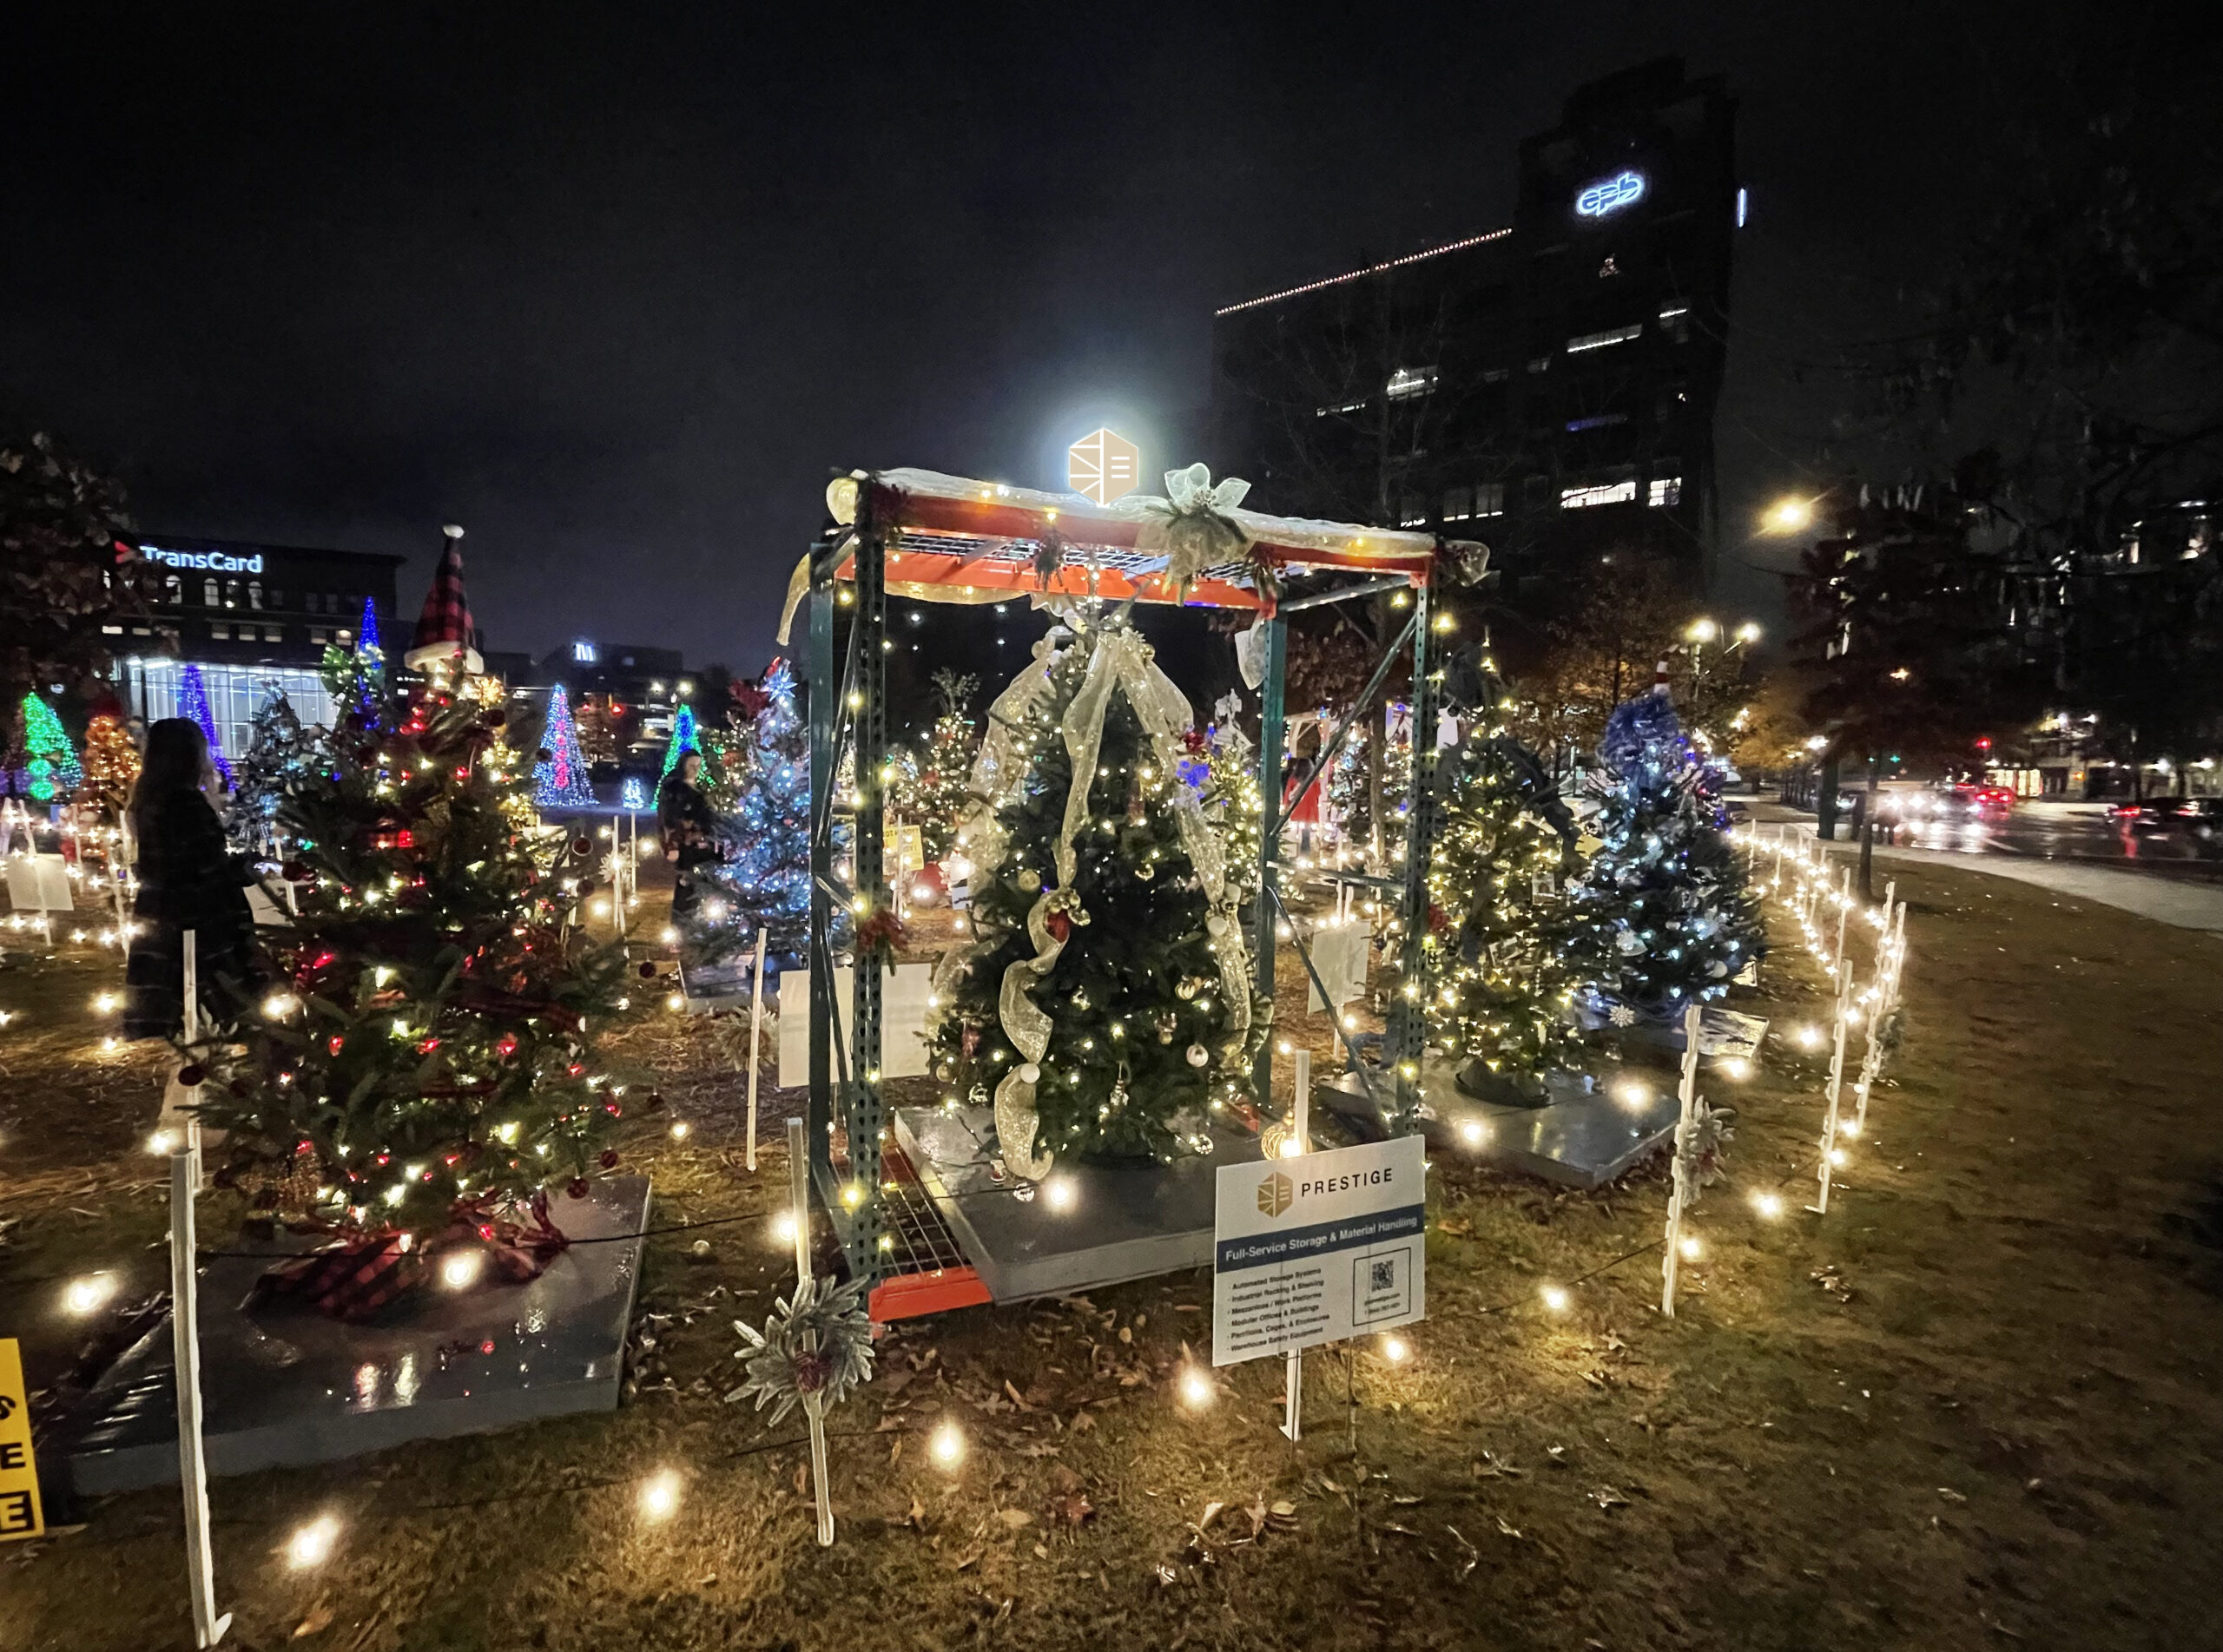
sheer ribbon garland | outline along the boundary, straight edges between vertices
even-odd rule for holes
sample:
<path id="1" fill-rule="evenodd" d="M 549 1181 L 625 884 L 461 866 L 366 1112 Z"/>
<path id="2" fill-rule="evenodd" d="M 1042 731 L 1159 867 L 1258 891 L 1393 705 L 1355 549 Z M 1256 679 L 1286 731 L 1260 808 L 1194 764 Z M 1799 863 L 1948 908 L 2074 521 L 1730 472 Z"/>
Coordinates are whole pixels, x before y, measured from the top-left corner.
<path id="1" fill-rule="evenodd" d="M 1161 774 L 1174 775 L 1180 755 L 1179 738 L 1193 722 L 1191 708 L 1177 687 L 1155 666 L 1151 648 L 1130 627 L 1114 624 L 1098 629 L 1076 645 L 1089 649 L 1086 675 L 1059 725 L 1072 770 L 1064 816 L 1052 850 L 1057 884 L 1036 898 L 1025 922 L 1034 952 L 1006 967 L 999 995 L 999 1017 L 1006 1036 L 1026 1059 L 999 1083 L 993 1096 L 997 1129 L 1006 1162 L 1018 1175 L 1038 1179 L 1049 1172 L 1054 1155 L 1034 1151 L 1039 1121 L 1033 1098 L 1053 1023 L 1031 995 L 1054 966 L 1066 942 L 1052 932 L 1048 919 L 1059 912 L 1075 926 L 1089 920 L 1072 886 L 1078 863 L 1073 841 L 1090 819 L 1089 796 L 1098 767 L 1105 718 L 1114 690 L 1125 697 L 1146 734 Z M 1234 1036 L 1229 1048 L 1239 1052 L 1249 1030 L 1251 1004 L 1250 961 L 1221 844 L 1192 790 L 1177 784 L 1171 793 L 1177 833 L 1206 900 L 1208 929 Z M 1025 778 L 1007 736 L 993 750 L 986 743 L 974 782 L 988 778 L 994 788 L 977 803 L 965 833 L 981 879 L 998 872 L 1008 851 L 1008 839 L 994 819 L 997 808 Z M 990 740 L 1017 722 L 1045 692 L 1061 655 L 1045 648 L 1041 659 L 1007 689 L 990 712 Z M 947 955 L 935 974 L 934 991 L 947 1003 L 957 980 L 1003 938 L 993 936 Z"/>

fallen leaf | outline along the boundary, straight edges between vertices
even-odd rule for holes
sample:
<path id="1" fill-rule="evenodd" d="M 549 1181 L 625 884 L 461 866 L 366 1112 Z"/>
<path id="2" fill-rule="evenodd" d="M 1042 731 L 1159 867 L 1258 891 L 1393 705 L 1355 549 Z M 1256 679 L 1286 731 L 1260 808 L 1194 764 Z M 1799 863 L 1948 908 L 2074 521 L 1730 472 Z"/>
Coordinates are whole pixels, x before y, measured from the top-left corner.
<path id="1" fill-rule="evenodd" d="M 1494 1517 L 1499 1531 L 1503 1536 L 1516 1540 L 1520 1540 L 1523 1535 L 1520 1530 L 1509 1524 L 1501 1516 Z"/>
<path id="2" fill-rule="evenodd" d="M 1588 1493 L 1589 1498 L 1603 1510 L 1628 1505 L 1628 1499 L 1610 1486 L 1594 1490 Z"/>
<path id="3" fill-rule="evenodd" d="M 1023 1412 L 1035 1409 L 1026 1401 L 1010 1380 L 1006 1378 L 1003 1384 L 1003 1391 L 1008 1396 L 1013 1405 Z"/>
<path id="4" fill-rule="evenodd" d="M 1948 1487 L 1937 1487 L 1938 1494 L 1950 1502 L 1964 1504 L 1969 1500 L 1965 1495 Z"/>
<path id="5" fill-rule="evenodd" d="M 1005 1525 L 1015 1530 L 1032 1524 L 1034 1517 L 1029 1510 L 1017 1508 L 1006 1508 L 998 1511 L 997 1517 Z"/>
<path id="6" fill-rule="evenodd" d="M 1052 1519 L 1070 1528 L 1079 1528 L 1094 1519 L 1096 1512 L 1086 1496 L 1074 1492 L 1052 1500 L 1050 1505 Z"/>
<path id="7" fill-rule="evenodd" d="M 1096 1425 L 1096 1419 L 1092 1413 L 1084 1410 L 1076 1413 L 1069 1426 L 1072 1432 L 1078 1433 L 1093 1430 Z"/>
<path id="8" fill-rule="evenodd" d="M 1208 1530 L 1217 1517 L 1228 1505 L 1223 1501 L 1212 1501 L 1206 1504 L 1201 1517 L 1195 1524 L 1195 1529 L 1200 1532 Z"/>
<path id="9" fill-rule="evenodd" d="M 320 1605 L 314 1609 L 294 1629 L 291 1638 L 297 1639 L 319 1633 L 331 1624 L 333 1614 L 329 1606 Z"/>
<path id="10" fill-rule="evenodd" d="M 1152 1569 L 1152 1575 L 1162 1587 L 1171 1588 L 1178 1583 L 1178 1574 L 1170 1563 L 1160 1563 Z"/>

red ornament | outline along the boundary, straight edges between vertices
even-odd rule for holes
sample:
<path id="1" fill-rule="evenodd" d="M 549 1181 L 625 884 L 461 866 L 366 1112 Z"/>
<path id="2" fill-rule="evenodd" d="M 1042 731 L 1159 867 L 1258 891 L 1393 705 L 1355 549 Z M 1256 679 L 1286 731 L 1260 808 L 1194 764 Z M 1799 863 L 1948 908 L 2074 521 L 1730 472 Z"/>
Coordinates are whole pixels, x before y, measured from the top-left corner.
<path id="1" fill-rule="evenodd" d="M 340 1035 L 333 1035 L 327 1042 L 329 1054 L 335 1057 L 340 1055 L 344 1044 L 344 1037 Z"/>
<path id="2" fill-rule="evenodd" d="M 197 1063 L 183 1066 L 177 1074 L 178 1083 L 187 1087 L 196 1087 L 202 1083 L 206 1076 L 205 1071 Z"/>
<path id="3" fill-rule="evenodd" d="M 619 1155 L 617 1149 L 606 1149 L 601 1154 L 599 1161 L 604 1168 L 615 1168 L 619 1162 Z"/>
<path id="4" fill-rule="evenodd" d="M 1072 926 L 1069 918 L 1063 912 L 1052 912 L 1046 916 L 1045 927 L 1053 938 L 1061 943 L 1068 938 Z"/>
<path id="5" fill-rule="evenodd" d="M 505 1058 L 513 1056 L 519 1046 L 518 1041 L 513 1033 L 505 1033 L 497 1042 L 496 1047 L 499 1054 Z"/>
<path id="6" fill-rule="evenodd" d="M 574 1199 L 582 1199 L 587 1196 L 590 1190 L 590 1184 L 585 1178 L 574 1178 L 567 1185 L 566 1191 L 568 1195 Z"/>

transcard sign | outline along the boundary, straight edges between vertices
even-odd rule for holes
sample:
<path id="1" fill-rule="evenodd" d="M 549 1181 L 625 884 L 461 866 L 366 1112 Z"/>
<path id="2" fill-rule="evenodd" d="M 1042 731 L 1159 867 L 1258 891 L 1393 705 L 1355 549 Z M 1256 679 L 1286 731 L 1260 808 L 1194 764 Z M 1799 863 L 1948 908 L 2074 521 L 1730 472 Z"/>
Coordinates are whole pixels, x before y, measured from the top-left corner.
<path id="1" fill-rule="evenodd" d="M 1418 1135 L 1275 1162 L 1221 1167 L 1217 1172 L 1214 1275 L 1213 1363 L 1227 1365 L 1389 1328 L 1424 1318 L 1425 1157 Z"/>

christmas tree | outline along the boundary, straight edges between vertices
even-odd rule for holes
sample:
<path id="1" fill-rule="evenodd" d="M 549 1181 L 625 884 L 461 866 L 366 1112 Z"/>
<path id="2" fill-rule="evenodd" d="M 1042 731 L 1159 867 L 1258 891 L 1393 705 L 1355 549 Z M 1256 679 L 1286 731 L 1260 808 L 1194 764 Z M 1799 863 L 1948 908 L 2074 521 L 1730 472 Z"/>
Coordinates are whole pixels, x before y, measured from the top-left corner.
<path id="1" fill-rule="evenodd" d="M 1429 1020 L 1445 1053 L 1463 1059 L 1461 1086 L 1487 1099 L 1543 1100 L 1543 1075 L 1567 1063 L 1577 1035 L 1566 1016 L 1578 983 L 1568 961 L 1567 872 L 1575 863 L 1573 819 L 1535 756 L 1508 734 L 1495 693 L 1487 696 L 1479 725 L 1437 770 L 1443 795 L 1439 836 L 1428 875 L 1432 916 Z"/>
<path id="2" fill-rule="evenodd" d="M 382 640 L 374 599 L 366 596 L 363 612 L 355 642 L 358 651 L 367 653 L 376 652 L 383 658 Z"/>
<path id="3" fill-rule="evenodd" d="M 965 710 L 979 684 L 979 678 L 945 668 L 935 672 L 933 681 L 940 708 L 924 752 L 917 760 L 915 783 L 910 787 L 905 812 L 920 826 L 924 857 L 933 863 L 945 859 L 954 846 L 957 826 L 965 810 L 969 772 L 978 743 L 973 723 Z"/>
<path id="4" fill-rule="evenodd" d="M 802 955 L 808 936 L 810 867 L 808 839 L 810 819 L 808 730 L 795 704 L 796 686 L 790 666 L 775 660 L 756 688 L 737 687 L 735 695 L 748 722 L 745 743 L 721 747 L 716 770 L 705 758 L 706 793 L 721 819 L 721 834 L 729 852 L 710 874 L 717 892 L 703 901 L 683 929 L 683 955 L 691 963 L 713 963 L 753 945 L 756 929 L 765 930 L 768 952 L 786 958 Z M 846 944 L 847 912 L 837 911 L 836 947 Z"/>
<path id="5" fill-rule="evenodd" d="M 1615 1021 L 1632 1016 L 1672 1018 L 1693 998 L 1707 1002 L 1725 997 L 1733 977 L 1759 957 L 1765 947 L 1758 899 L 1745 885 L 1742 866 L 1729 841 L 1714 783 L 1679 725 L 1663 682 L 1653 693 L 1620 704 L 1611 713 L 1599 753 L 1605 764 L 1600 810 L 1590 827 L 1603 844 L 1570 891 L 1573 958 L 1590 983 L 1620 1009 Z"/>
<path id="6" fill-rule="evenodd" d="M 544 1189 L 562 1183 L 583 1195 L 588 1175 L 617 1162 L 602 1142 L 624 1106 L 595 1040 L 623 1001 L 625 960 L 566 922 L 592 841 L 541 834 L 521 766 L 504 744 L 498 685 L 463 675 L 452 681 L 392 696 L 368 715 L 343 711 L 329 737 L 331 762 L 306 767 L 280 804 L 276 821 L 300 858 L 287 872 L 301 887 L 300 915 L 273 945 L 280 983 L 254 1011 L 214 1042 L 201 1116 L 229 1132 L 228 1177 L 251 1168 L 275 1173 L 276 1217 L 340 1235 L 346 1280 L 319 1253 L 280 1273 L 279 1288 L 317 1296 L 330 1311 L 347 1314 L 378 1306 L 351 1282 L 367 1248 L 379 1253 L 379 1277 L 405 1287 L 442 1250 L 464 1249 L 518 1278 L 563 1241 L 548 1222 Z"/>
<path id="7" fill-rule="evenodd" d="M 557 684 L 551 690 L 541 746 L 545 754 L 533 770 L 533 800 L 542 810 L 557 812 L 574 811 L 593 807 L 595 800 L 564 685 Z"/>
<path id="8" fill-rule="evenodd" d="M 667 748 L 658 781 L 659 787 L 670 777 L 687 752 L 700 750 L 696 716 L 690 705 L 683 703 L 676 708 L 670 740 Z"/>
<path id="9" fill-rule="evenodd" d="M 209 702 L 204 678 L 198 663 L 188 661 L 183 667 L 180 686 L 178 715 L 192 720 L 201 730 L 207 742 L 211 759 L 228 790 L 234 783 L 235 774 L 223 751 Z"/>
<path id="10" fill-rule="evenodd" d="M 1163 1159 L 1208 1149 L 1210 1115 L 1249 1095 L 1250 1058 L 1264 1033 L 1271 1006 L 1254 1000 L 1237 897 L 1227 879 L 1226 850 L 1177 771 L 1190 709 L 1131 626 L 1112 617 L 1093 622 L 1068 649 L 1046 653 L 999 701 L 991 719 L 998 794 L 968 826 L 976 940 L 946 958 L 935 977 L 940 1006 L 929 1034 L 947 1104 L 993 1098 L 1002 1156 L 1021 1175 L 1044 1175 L 1052 1154 Z"/>
<path id="11" fill-rule="evenodd" d="M 105 710 L 95 714 L 88 726 L 82 764 L 85 777 L 76 800 L 81 808 L 96 826 L 113 826 L 121 823 L 129 792 L 140 772 L 141 760 L 117 712 Z"/>
<path id="12" fill-rule="evenodd" d="M 16 794 L 36 804 L 51 804 L 67 800 L 85 778 L 74 748 L 57 715 L 43 699 L 35 693 L 25 694 L 18 708 L 18 727 L 13 744 L 16 762 L 12 777 Z"/>
<path id="13" fill-rule="evenodd" d="M 247 750 L 240 766 L 238 784 L 227 817 L 228 834 L 235 846 L 246 852 L 269 852 L 274 849 L 276 816 L 287 790 L 319 760 L 314 741 L 301 724 L 284 692 L 274 685 L 253 721 Z"/>

